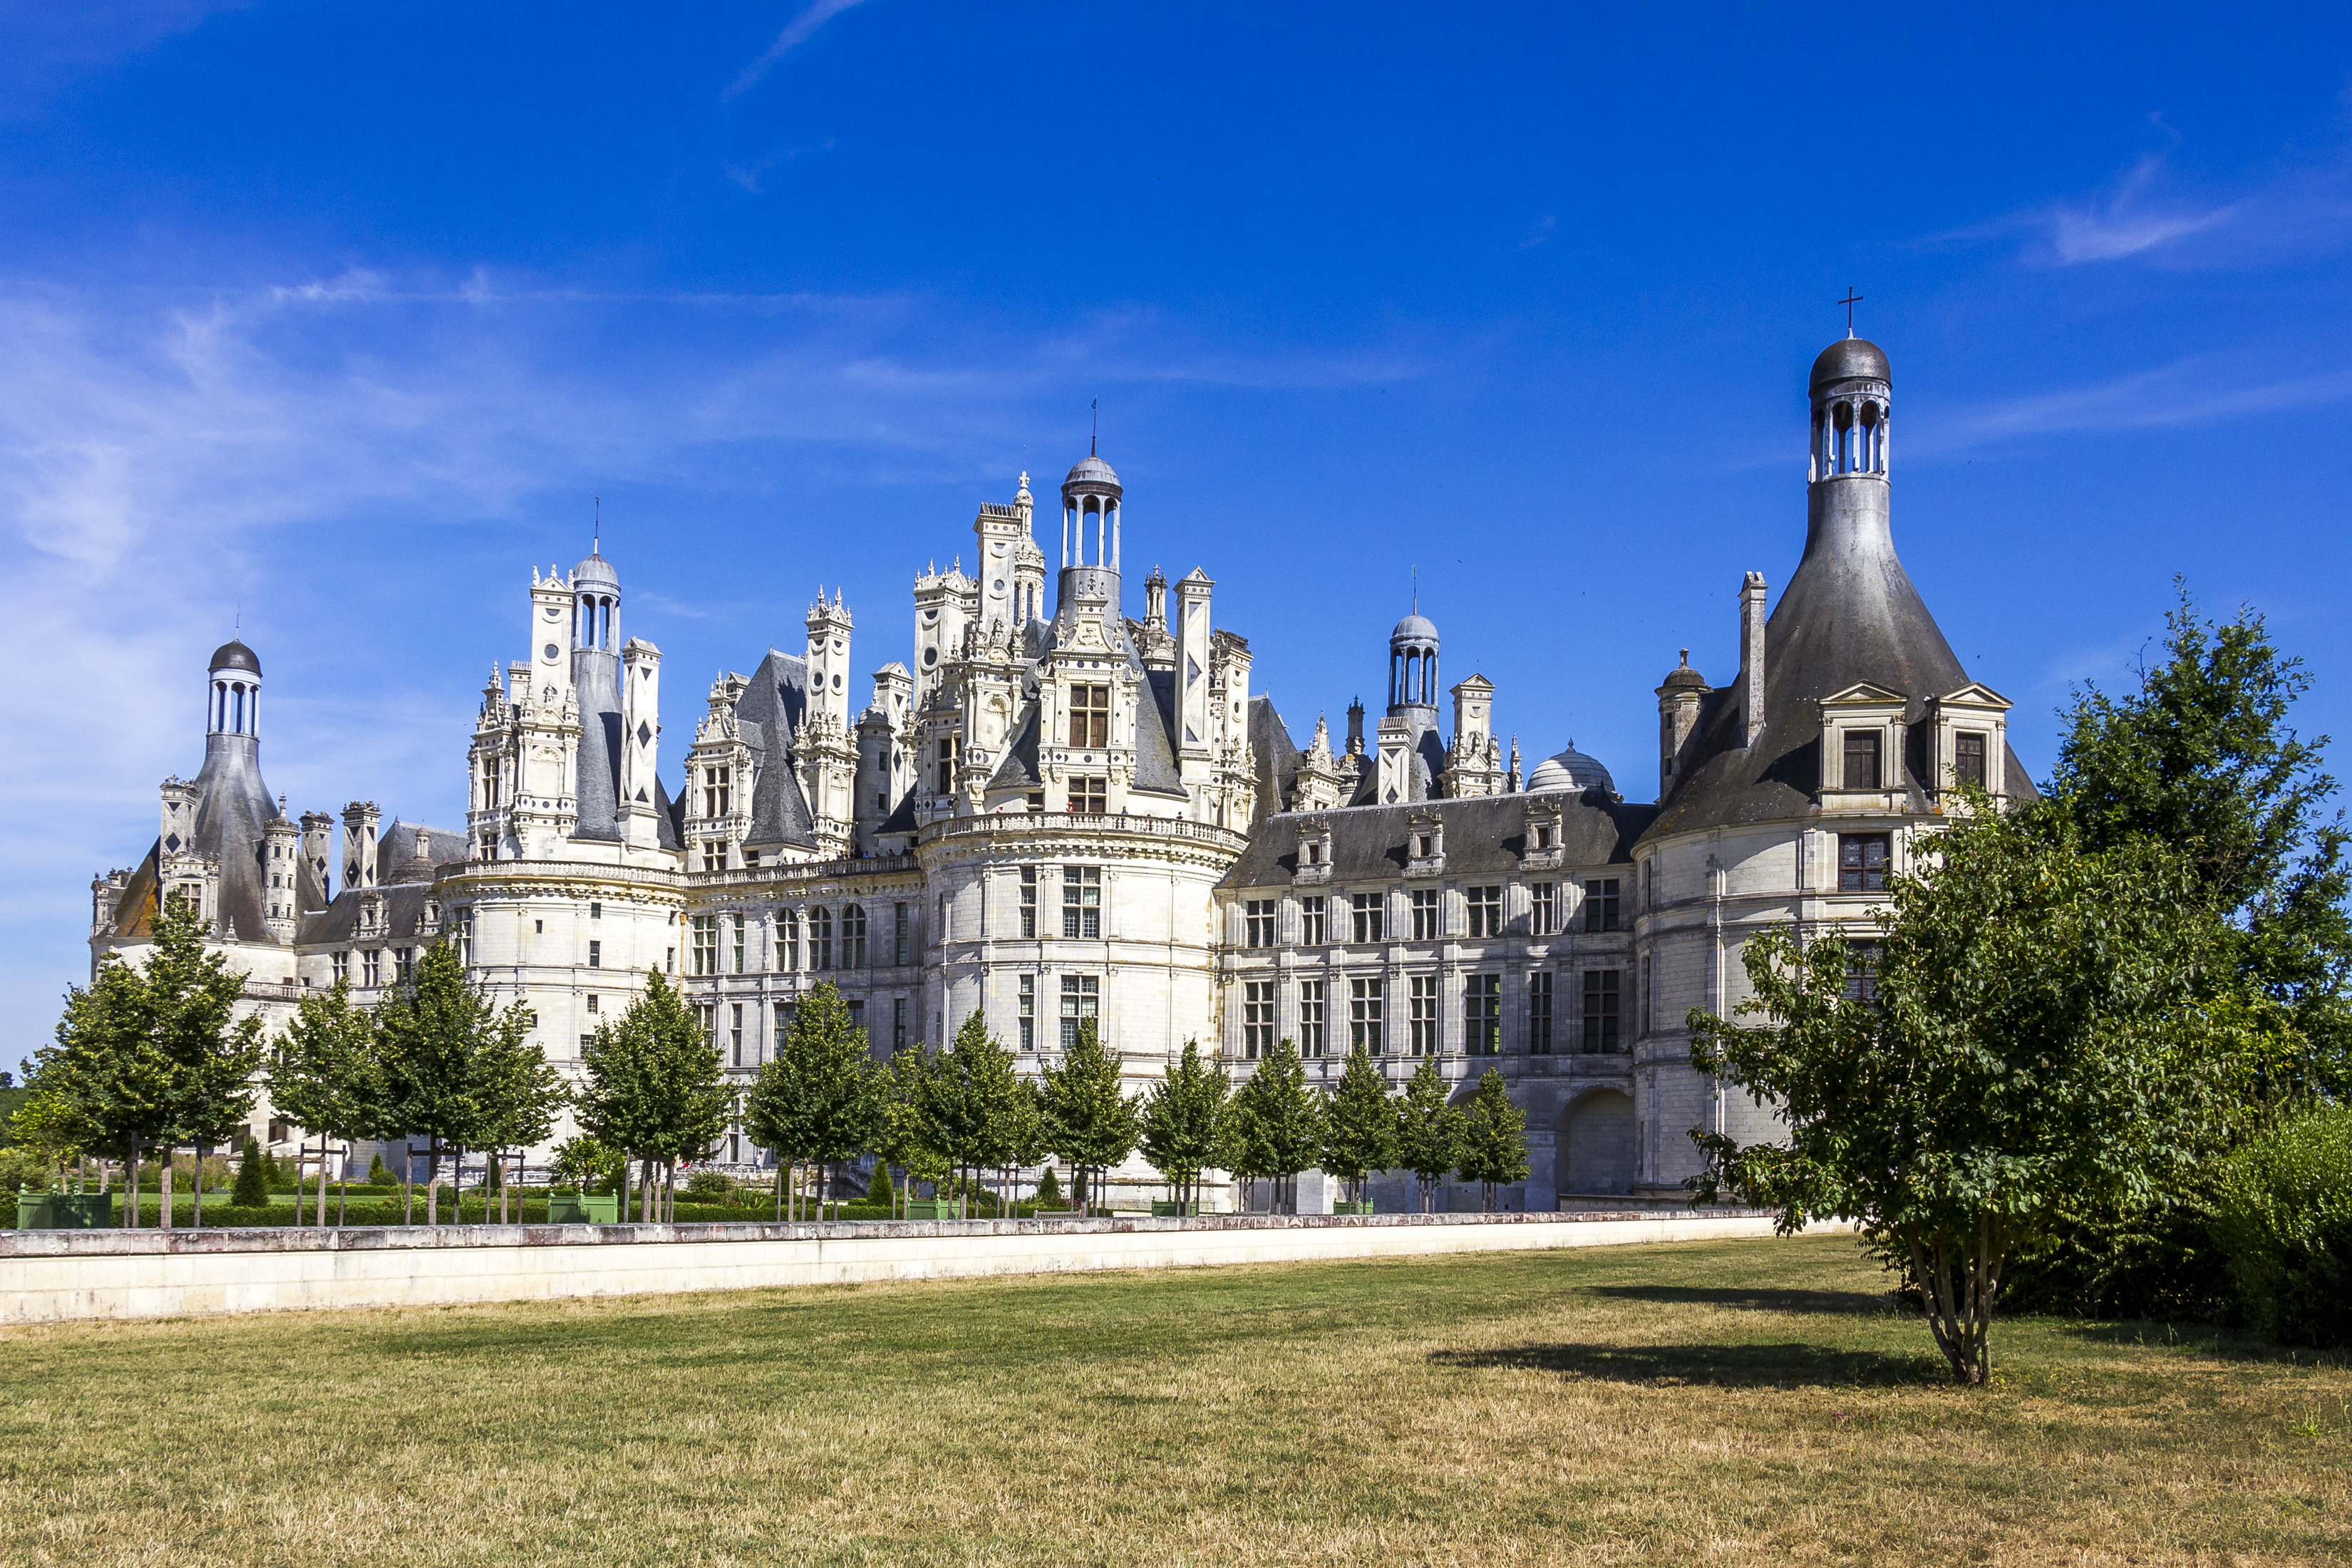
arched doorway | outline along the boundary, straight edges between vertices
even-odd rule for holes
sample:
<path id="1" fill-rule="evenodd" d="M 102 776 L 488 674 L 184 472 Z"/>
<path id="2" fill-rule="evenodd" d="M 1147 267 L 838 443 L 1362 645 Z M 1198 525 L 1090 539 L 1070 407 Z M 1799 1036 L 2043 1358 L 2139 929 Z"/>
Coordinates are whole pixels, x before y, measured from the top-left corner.
<path id="1" fill-rule="evenodd" d="M 1620 1194 L 1630 1193 L 1635 1173 L 1635 1122 L 1633 1099 L 1620 1090 L 1595 1089 L 1577 1099 L 1561 1113 L 1555 1160 L 1560 1195 Z"/>

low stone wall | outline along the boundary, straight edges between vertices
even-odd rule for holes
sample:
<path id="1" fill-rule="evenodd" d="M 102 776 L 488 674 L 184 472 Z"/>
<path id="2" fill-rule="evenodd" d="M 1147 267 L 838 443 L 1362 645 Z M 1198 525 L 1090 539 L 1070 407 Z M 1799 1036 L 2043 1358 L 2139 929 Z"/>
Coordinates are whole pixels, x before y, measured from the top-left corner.
<path id="1" fill-rule="evenodd" d="M 1770 1218 L 1750 1210 L 1678 1214 L 1591 1213 L 1343 1216 L 1286 1216 L 802 1224 L 576 1225 L 0 1233 L 0 1324 L 254 1311 L 469 1303 L 1075 1271 L 1415 1256 L 1770 1236 Z"/>

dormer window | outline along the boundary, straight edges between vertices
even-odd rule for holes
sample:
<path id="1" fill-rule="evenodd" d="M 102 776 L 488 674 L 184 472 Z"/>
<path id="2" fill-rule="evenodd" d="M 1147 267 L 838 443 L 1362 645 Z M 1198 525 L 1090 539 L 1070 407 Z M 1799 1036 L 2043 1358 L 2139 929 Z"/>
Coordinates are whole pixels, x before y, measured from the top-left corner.
<path id="1" fill-rule="evenodd" d="M 1987 779 L 1985 737 L 1982 733 L 1962 731 L 1954 734 L 1953 770 L 1957 782 L 1982 788 Z"/>
<path id="2" fill-rule="evenodd" d="M 1842 787 L 1848 790 L 1875 790 L 1883 788 L 1880 751 L 1883 736 L 1877 730 L 1847 730 L 1843 736 L 1843 763 Z"/>

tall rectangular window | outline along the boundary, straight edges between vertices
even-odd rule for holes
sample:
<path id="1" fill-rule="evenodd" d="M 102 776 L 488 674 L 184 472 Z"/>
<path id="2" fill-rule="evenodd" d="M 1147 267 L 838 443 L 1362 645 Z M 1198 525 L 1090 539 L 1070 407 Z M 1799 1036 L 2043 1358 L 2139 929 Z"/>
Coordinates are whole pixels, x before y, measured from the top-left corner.
<path id="1" fill-rule="evenodd" d="M 1851 729 L 1843 731 L 1843 787 L 1849 790 L 1875 790 L 1881 788 L 1881 733 L 1874 730 Z"/>
<path id="2" fill-rule="evenodd" d="M 892 1022 L 891 1048 L 894 1055 L 906 1047 L 907 1038 L 908 998 L 902 997 L 892 998 Z"/>
<path id="3" fill-rule="evenodd" d="M 1383 940 L 1383 894 L 1376 893 L 1356 893 L 1351 896 L 1351 940 L 1357 943 L 1377 942 Z"/>
<path id="4" fill-rule="evenodd" d="M 1435 940 L 1442 935 L 1440 900 L 1440 890 L 1433 889 L 1412 889 L 1410 898 L 1412 940 L 1417 941 Z"/>
<path id="5" fill-rule="evenodd" d="M 1255 1061 L 1270 1052 L 1275 1039 L 1275 983 L 1251 981 L 1244 983 L 1243 1026 L 1244 1059 Z"/>
<path id="6" fill-rule="evenodd" d="M 1271 900 L 1245 900 L 1245 945 L 1250 948 L 1270 947 L 1276 944 L 1276 933 L 1277 901 Z"/>
<path id="7" fill-rule="evenodd" d="M 773 1004 L 772 1045 L 772 1055 L 780 1054 L 782 1045 L 792 1026 L 796 1008 L 793 1003 L 780 1001 Z"/>
<path id="8" fill-rule="evenodd" d="M 1539 882 L 1530 885 L 1530 934 L 1538 935 L 1550 934 L 1556 928 L 1555 884 L 1549 882 Z"/>
<path id="9" fill-rule="evenodd" d="M 1079 815 L 1103 815 L 1108 813 L 1108 780 L 1102 775 L 1074 777 L 1069 784 L 1069 812 Z"/>
<path id="10" fill-rule="evenodd" d="M 407 984 L 413 977 L 415 949 L 404 947 L 394 951 L 397 981 L 402 984 Z M 589 967 L 599 967 L 600 943 L 592 941 L 589 944 Z"/>
<path id="11" fill-rule="evenodd" d="M 1849 939 L 1844 943 L 1847 960 L 1844 994 L 1850 998 L 1874 1004 L 1878 998 L 1877 971 L 1883 949 L 1879 942 Z"/>
<path id="12" fill-rule="evenodd" d="M 1584 1009 L 1582 1050 L 1590 1054 L 1613 1054 L 1621 1049 L 1620 970 L 1586 971 L 1583 980 Z"/>
<path id="13" fill-rule="evenodd" d="M 1860 835 L 1841 835 L 1839 840 L 1840 890 L 1869 892 L 1885 890 L 1891 836 L 1881 834 Z"/>
<path id="14" fill-rule="evenodd" d="M 732 973 L 739 974 L 745 973 L 746 942 L 746 918 L 742 912 L 735 912 L 732 917 Z"/>
<path id="15" fill-rule="evenodd" d="M 834 968 L 833 918 L 828 910 L 819 907 L 811 909 L 807 915 L 809 968 L 813 971 L 829 971 Z"/>
<path id="16" fill-rule="evenodd" d="M 1501 976 L 1497 974 L 1473 974 L 1465 978 L 1465 1055 L 1499 1056 L 1501 1046 Z"/>
<path id="17" fill-rule="evenodd" d="M 718 973 L 717 946 L 718 941 L 716 915 L 698 915 L 691 918 L 691 973 L 698 977 Z"/>
<path id="18" fill-rule="evenodd" d="M 797 913 L 789 910 L 780 910 L 775 918 L 776 963 L 779 970 L 787 973 L 797 972 L 800 961 L 800 921 Z"/>
<path id="19" fill-rule="evenodd" d="M 703 816 L 707 818 L 726 816 L 731 813 L 731 771 L 726 767 L 708 767 L 704 770 L 705 781 Z"/>
<path id="20" fill-rule="evenodd" d="M 337 951 L 331 954 L 333 981 L 339 983 L 349 983 L 349 952 L 345 951 Z"/>
<path id="21" fill-rule="evenodd" d="M 1438 982 L 1436 976 L 1411 976 L 1408 980 L 1409 1054 L 1417 1057 L 1436 1055 L 1438 1050 Z"/>
<path id="22" fill-rule="evenodd" d="M 381 950 L 371 949 L 362 952 L 362 985 L 368 988 L 375 988 L 381 986 Z"/>
<path id="23" fill-rule="evenodd" d="M 1311 946 L 1322 946 L 1327 941 L 1326 899 L 1322 896 L 1303 897 L 1300 900 L 1301 926 L 1301 943 Z"/>
<path id="24" fill-rule="evenodd" d="M 1470 937 L 1497 937 L 1502 935 L 1503 911 L 1502 889 L 1498 884 L 1468 888 L 1465 892 Z"/>
<path id="25" fill-rule="evenodd" d="M 846 1005 L 850 1027 L 853 1032 L 863 1036 L 866 1030 L 866 1001 L 860 997 L 847 1000 Z"/>
<path id="26" fill-rule="evenodd" d="M 1060 1003 L 1061 1008 L 1060 1025 L 1062 1047 L 1066 1050 L 1075 1047 L 1082 1023 L 1098 1018 L 1099 994 L 1098 977 L 1092 975 L 1063 975 L 1061 979 Z"/>
<path id="27" fill-rule="evenodd" d="M 1370 1055 L 1381 1055 L 1384 1049 L 1383 981 L 1378 977 L 1349 980 L 1349 1041 L 1351 1049 L 1360 1046 Z"/>
<path id="28" fill-rule="evenodd" d="M 1099 940 L 1101 936 L 1102 871 L 1100 867 L 1065 866 L 1064 870 L 1063 915 L 1063 934 L 1064 939 Z"/>
<path id="29" fill-rule="evenodd" d="M 698 1005 L 696 1009 L 700 1028 L 714 1050 L 719 1047 L 717 1017 L 717 1005 L 713 1004 Z"/>
<path id="30" fill-rule="evenodd" d="M 1958 732 L 1954 735 L 1954 773 L 1958 782 L 1983 788 L 1987 782 L 1987 736 L 1978 732 Z"/>
<path id="31" fill-rule="evenodd" d="M 845 907 L 841 919 L 841 967 L 845 969 L 863 969 L 867 967 L 867 917 L 861 905 L 852 904 Z"/>
<path id="32" fill-rule="evenodd" d="M 1553 974 L 1549 972 L 1538 971 L 1528 974 L 1528 1049 L 1531 1055 L 1549 1055 L 1553 1048 Z"/>
<path id="33" fill-rule="evenodd" d="M 937 783 L 936 793 L 943 795 L 952 793 L 955 753 L 955 741 L 951 738 L 942 738 L 936 744 L 936 772 Z"/>
<path id="34" fill-rule="evenodd" d="M 894 904 L 894 931 L 893 963 L 898 966 L 906 966 L 911 962 L 911 934 L 909 907 L 905 901 Z"/>
<path id="35" fill-rule="evenodd" d="M 1312 1058 L 1323 1058 L 1326 1048 L 1326 982 L 1318 979 L 1300 981 L 1298 987 L 1298 1042 L 1302 1057 Z"/>
<path id="36" fill-rule="evenodd" d="M 1020 868 L 1019 933 L 1023 939 L 1034 939 L 1037 935 L 1038 875 L 1036 867 L 1024 867 Z"/>
<path id="37" fill-rule="evenodd" d="M 1036 978 L 1034 974 L 1024 973 L 1018 976 L 1018 1029 L 1020 1050 L 1033 1053 L 1035 1049 L 1035 1031 Z"/>
<path id="38" fill-rule="evenodd" d="M 1613 931 L 1620 929 L 1621 883 L 1618 879 L 1587 879 L 1584 885 L 1584 930 L 1589 932 Z"/>
<path id="39" fill-rule="evenodd" d="M 1108 685 L 1078 685 L 1071 688 L 1066 744 L 1071 748 L 1104 749 L 1108 745 L 1110 700 Z"/>
<path id="40" fill-rule="evenodd" d="M 743 1005 L 731 1005 L 730 1035 L 731 1065 L 739 1068 L 743 1066 Z"/>

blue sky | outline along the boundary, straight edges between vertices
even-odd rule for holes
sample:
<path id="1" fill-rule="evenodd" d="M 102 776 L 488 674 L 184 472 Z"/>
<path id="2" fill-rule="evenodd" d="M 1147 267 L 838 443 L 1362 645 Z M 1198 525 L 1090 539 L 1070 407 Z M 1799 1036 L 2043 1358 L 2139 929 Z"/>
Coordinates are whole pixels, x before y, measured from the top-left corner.
<path id="1" fill-rule="evenodd" d="M 1090 402 L 1129 492 L 1129 562 L 1202 569 L 1298 735 L 1381 686 L 1384 640 L 1417 572 L 1451 679 L 1483 671 L 1531 762 L 1573 738 L 1639 799 L 1654 795 L 1654 686 L 1679 649 L 1727 679 L 1742 571 L 1783 584 L 1802 544 L 1804 375 L 1851 285 L 1895 370 L 1897 542 L 1970 673 L 2013 698 L 2016 746 L 2039 776 L 2072 682 L 2126 680 L 2181 573 L 2211 605 L 2258 605 L 2317 678 L 2305 728 L 2344 732 L 2352 684 L 2344 505 L 2352 458 L 2352 14 L 2340 7 L 1952 8 L 1937 17 L 1788 8 L 794 3 L 681 7 L 0 3 L 0 564 L 15 604 L 0 838 L 0 1062 L 37 1047 L 85 963 L 89 880 L 152 840 L 156 781 L 201 763 L 203 658 L 238 616 L 268 670 L 264 768 L 294 811 L 368 796 L 411 819 L 461 822 L 465 736 L 490 663 L 520 655 L 529 568 L 581 557 L 598 495 L 630 630 L 664 648 L 671 769 L 713 675 L 798 643 L 817 585 L 845 592 L 866 666 L 908 657 L 910 574 L 968 550 L 975 503 L 1006 500 L 1024 466 L 1046 490 L 1085 449 Z"/>

